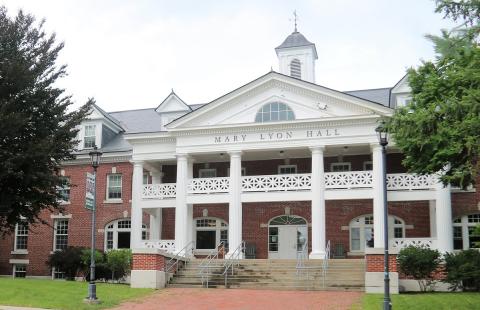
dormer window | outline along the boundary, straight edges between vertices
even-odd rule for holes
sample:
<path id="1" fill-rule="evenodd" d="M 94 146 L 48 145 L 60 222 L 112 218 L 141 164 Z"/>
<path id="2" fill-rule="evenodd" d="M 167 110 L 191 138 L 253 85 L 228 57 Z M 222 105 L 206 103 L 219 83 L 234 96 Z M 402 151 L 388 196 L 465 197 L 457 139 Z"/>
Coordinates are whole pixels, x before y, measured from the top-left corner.
<path id="1" fill-rule="evenodd" d="M 96 144 L 96 125 L 86 125 L 84 128 L 84 148 L 93 148 Z"/>
<path id="2" fill-rule="evenodd" d="M 294 120 L 295 118 L 294 114 L 291 108 L 287 105 L 283 103 L 277 102 L 272 102 L 274 103 L 265 104 L 258 112 L 255 118 L 255 122 L 260 122 L 258 123 L 266 122 L 283 121 Z"/>
<path id="3" fill-rule="evenodd" d="M 292 60 L 290 64 L 290 76 L 294 77 L 295 78 L 301 79 L 301 64 L 299 60 L 295 58 L 295 59 Z"/>

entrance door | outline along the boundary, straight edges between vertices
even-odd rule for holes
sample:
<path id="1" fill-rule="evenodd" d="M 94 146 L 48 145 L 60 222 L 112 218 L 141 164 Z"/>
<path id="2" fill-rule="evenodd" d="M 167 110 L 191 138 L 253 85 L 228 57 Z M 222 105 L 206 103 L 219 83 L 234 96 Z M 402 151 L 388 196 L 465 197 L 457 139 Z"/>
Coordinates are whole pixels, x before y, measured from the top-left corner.
<path id="1" fill-rule="evenodd" d="M 297 235 L 298 231 L 297 226 L 284 225 L 286 226 L 279 226 L 279 258 L 286 259 L 296 259 L 297 255 Z"/>

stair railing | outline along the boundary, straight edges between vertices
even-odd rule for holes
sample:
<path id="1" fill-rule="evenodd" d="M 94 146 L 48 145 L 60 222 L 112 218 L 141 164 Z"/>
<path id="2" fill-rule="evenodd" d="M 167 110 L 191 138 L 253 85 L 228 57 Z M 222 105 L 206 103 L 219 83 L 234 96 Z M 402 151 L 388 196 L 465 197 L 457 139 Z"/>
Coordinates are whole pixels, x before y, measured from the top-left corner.
<path id="1" fill-rule="evenodd" d="M 165 273 L 170 273 L 175 269 L 173 273 L 179 272 L 178 271 L 179 265 L 179 261 L 185 261 L 185 266 L 186 266 L 188 259 L 193 256 L 193 251 L 195 248 L 195 242 L 191 240 L 188 244 L 179 251 L 171 258 L 167 261 L 166 266 Z"/>
<path id="2" fill-rule="evenodd" d="M 306 241 L 302 246 L 301 251 L 299 252 L 297 252 L 296 267 L 296 272 L 297 276 L 305 270 L 307 269 L 305 263 L 307 259 L 307 255 L 308 251 L 307 250 L 308 244 Z M 308 275 L 308 270 L 307 272 L 307 277 Z"/>
<path id="3" fill-rule="evenodd" d="M 224 270 L 223 274 L 225 282 L 225 287 L 227 287 L 228 281 L 228 275 L 230 268 L 232 276 L 234 273 L 234 265 L 239 266 L 240 260 L 244 258 L 245 250 L 246 248 L 245 241 L 242 241 L 239 245 L 229 257 L 229 258 L 225 260 L 224 266 Z"/>
<path id="4" fill-rule="evenodd" d="M 218 267 L 222 267 L 224 265 L 214 265 L 214 262 L 219 259 L 220 254 L 225 254 L 225 245 L 224 241 L 221 241 L 216 247 L 208 256 L 203 259 L 199 266 L 200 270 L 199 273 L 201 277 L 202 282 L 202 286 L 206 284 L 207 289 L 209 285 L 209 280 L 211 273 L 211 269 L 214 268 Z"/>
<path id="5" fill-rule="evenodd" d="M 323 286 L 325 289 L 327 271 L 328 271 L 330 255 L 330 239 L 327 243 L 325 250 L 325 256 L 322 263 L 322 274 Z"/>

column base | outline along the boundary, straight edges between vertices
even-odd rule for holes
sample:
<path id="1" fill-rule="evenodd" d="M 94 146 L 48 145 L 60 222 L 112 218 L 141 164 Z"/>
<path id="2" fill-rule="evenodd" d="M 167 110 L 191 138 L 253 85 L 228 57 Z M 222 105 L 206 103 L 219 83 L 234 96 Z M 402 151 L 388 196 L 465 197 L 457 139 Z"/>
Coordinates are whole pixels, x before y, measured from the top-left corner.
<path id="1" fill-rule="evenodd" d="M 309 255 L 309 259 L 325 259 L 326 255 L 327 254 L 323 251 L 319 251 L 315 252 L 312 251 Z"/>

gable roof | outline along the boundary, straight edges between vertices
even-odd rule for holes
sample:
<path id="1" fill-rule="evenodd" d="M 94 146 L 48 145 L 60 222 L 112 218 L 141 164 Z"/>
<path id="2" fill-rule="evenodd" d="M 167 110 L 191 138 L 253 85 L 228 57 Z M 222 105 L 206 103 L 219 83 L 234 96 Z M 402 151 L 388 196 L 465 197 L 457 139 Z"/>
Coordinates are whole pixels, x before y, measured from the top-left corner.
<path id="1" fill-rule="evenodd" d="M 384 109 L 390 110 L 390 108 L 378 102 L 363 98 L 323 86 L 310 82 L 303 80 L 294 78 L 290 76 L 277 72 L 273 71 L 269 71 L 269 72 L 233 90 L 226 94 L 221 96 L 189 113 L 186 114 L 178 118 L 167 124 L 167 128 L 172 128 L 176 125 L 179 125 L 181 121 L 186 121 L 186 119 L 195 117 L 197 115 L 204 113 L 207 109 L 215 104 L 217 104 L 223 100 L 227 97 L 239 92 L 244 89 L 245 89 L 262 80 L 263 79 L 267 79 L 270 75 L 272 79 L 276 77 L 285 78 L 293 83 L 299 83 L 304 84 L 307 86 L 314 87 L 321 91 L 331 92 L 338 95 L 343 96 L 347 96 L 344 98 L 350 98 L 355 100 L 359 103 L 363 105 L 368 106 L 368 108 L 376 110 L 382 114 L 388 111 Z"/>
<path id="2" fill-rule="evenodd" d="M 161 112 L 162 108 L 167 106 L 173 100 L 175 100 L 179 102 L 185 106 L 185 110 L 191 111 L 193 109 L 188 105 L 175 93 L 173 89 L 172 89 L 170 94 L 165 98 L 155 110 L 155 111 L 160 112 Z"/>
<path id="3" fill-rule="evenodd" d="M 380 88 L 376 89 L 367 89 L 363 90 L 345 91 L 346 94 L 352 95 L 360 98 L 379 103 L 387 107 L 389 107 L 390 95 L 391 88 Z"/>
<path id="4" fill-rule="evenodd" d="M 94 102 L 92 105 L 94 109 L 95 109 L 104 117 L 111 122 L 116 126 L 117 126 L 119 131 L 124 131 L 124 130 L 120 122 L 102 109 L 96 104 Z"/>
<path id="5" fill-rule="evenodd" d="M 282 44 L 275 48 L 275 49 L 278 55 L 278 50 L 283 49 L 299 47 L 308 46 L 312 46 L 314 50 L 315 59 L 316 58 L 318 58 L 316 49 L 315 44 L 307 40 L 304 35 L 297 31 L 295 31 L 287 37 L 283 42 Z"/>
<path id="6" fill-rule="evenodd" d="M 150 132 L 155 132 L 162 131 L 162 123 L 160 114 L 155 111 L 155 108 L 149 108 L 147 109 L 130 110 L 114 112 L 109 113 L 114 117 L 120 121 L 125 130 L 127 134 L 133 133 Z"/>

